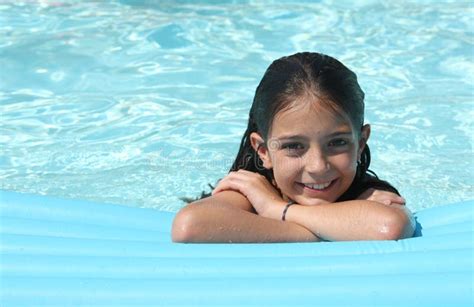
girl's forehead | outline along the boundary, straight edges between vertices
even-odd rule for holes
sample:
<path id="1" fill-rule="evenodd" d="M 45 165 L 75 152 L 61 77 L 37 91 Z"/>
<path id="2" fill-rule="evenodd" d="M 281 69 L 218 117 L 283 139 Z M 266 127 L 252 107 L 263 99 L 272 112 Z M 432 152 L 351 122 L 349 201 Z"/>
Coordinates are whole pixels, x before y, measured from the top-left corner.
<path id="1" fill-rule="evenodd" d="M 282 130 L 290 130 L 302 128 L 309 128 L 314 127 L 314 129 L 329 129 L 344 126 L 352 127 L 350 119 L 339 111 L 334 108 L 332 104 L 319 101 L 308 101 L 296 101 L 292 103 L 285 108 L 276 113 L 273 119 L 271 127 L 272 134 L 279 132 Z"/>

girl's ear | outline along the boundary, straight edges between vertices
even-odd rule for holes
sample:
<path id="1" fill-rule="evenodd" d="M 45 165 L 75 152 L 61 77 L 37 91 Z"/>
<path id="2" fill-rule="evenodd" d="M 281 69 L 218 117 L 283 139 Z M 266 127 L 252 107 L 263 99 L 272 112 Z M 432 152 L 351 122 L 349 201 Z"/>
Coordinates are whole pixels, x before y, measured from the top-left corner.
<path id="1" fill-rule="evenodd" d="M 359 141 L 358 160 L 360 160 L 362 153 L 365 147 L 370 136 L 371 129 L 369 124 L 367 124 L 362 127 L 361 135 Z"/>
<path id="2" fill-rule="evenodd" d="M 263 163 L 263 167 L 267 169 L 271 169 L 272 165 L 268 149 L 262 137 L 256 132 L 252 132 L 250 135 L 250 140 L 252 148 L 256 151 Z"/>

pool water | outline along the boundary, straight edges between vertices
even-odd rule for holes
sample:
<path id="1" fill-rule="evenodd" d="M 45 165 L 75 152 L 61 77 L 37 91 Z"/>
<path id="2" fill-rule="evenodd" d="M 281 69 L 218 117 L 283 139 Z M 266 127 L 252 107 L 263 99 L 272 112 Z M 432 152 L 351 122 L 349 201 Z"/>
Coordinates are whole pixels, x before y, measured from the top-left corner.
<path id="1" fill-rule="evenodd" d="M 366 119 L 372 126 L 371 147 L 373 158 L 372 169 L 399 188 L 413 210 L 474 198 L 473 191 L 474 4 L 470 1 L 357 1 L 218 1 L 0 1 L 0 181 L 1 189 L 175 211 L 184 206 L 179 197 L 196 195 L 227 173 L 238 149 L 255 89 L 266 67 L 276 58 L 300 51 L 317 51 L 333 55 L 355 71 L 366 94 Z"/>

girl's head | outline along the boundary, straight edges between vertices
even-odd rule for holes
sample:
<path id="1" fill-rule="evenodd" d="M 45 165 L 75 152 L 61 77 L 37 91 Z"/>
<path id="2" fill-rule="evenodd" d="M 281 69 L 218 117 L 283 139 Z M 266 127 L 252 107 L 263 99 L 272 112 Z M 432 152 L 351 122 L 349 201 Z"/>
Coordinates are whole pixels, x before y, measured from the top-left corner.
<path id="1" fill-rule="evenodd" d="M 348 190 L 355 177 L 365 174 L 370 162 L 370 154 L 366 145 L 370 132 L 369 126 L 364 124 L 364 94 L 359 85 L 355 74 L 341 63 L 335 59 L 323 54 L 305 52 L 275 60 L 266 71 L 256 91 L 250 113 L 248 126 L 242 141 L 238 155 L 231 170 L 245 169 L 261 173 L 276 185 L 284 195 L 302 204 L 316 204 L 319 200 L 336 201 Z"/>

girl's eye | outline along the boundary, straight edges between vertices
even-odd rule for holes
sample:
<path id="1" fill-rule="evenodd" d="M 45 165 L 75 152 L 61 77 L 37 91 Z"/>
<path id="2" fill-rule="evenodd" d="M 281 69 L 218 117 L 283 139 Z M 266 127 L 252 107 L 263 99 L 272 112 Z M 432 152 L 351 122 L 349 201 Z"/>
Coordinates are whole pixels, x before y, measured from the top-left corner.
<path id="1" fill-rule="evenodd" d="M 289 144 L 284 144 L 282 145 L 282 149 L 286 149 L 290 152 L 294 152 L 295 151 L 304 149 L 304 146 L 302 144 L 298 143 L 287 143 Z"/>
<path id="2" fill-rule="evenodd" d="M 329 142 L 329 146 L 332 147 L 340 147 L 348 145 L 350 143 L 347 140 L 343 139 L 334 139 L 336 140 L 332 140 Z"/>

